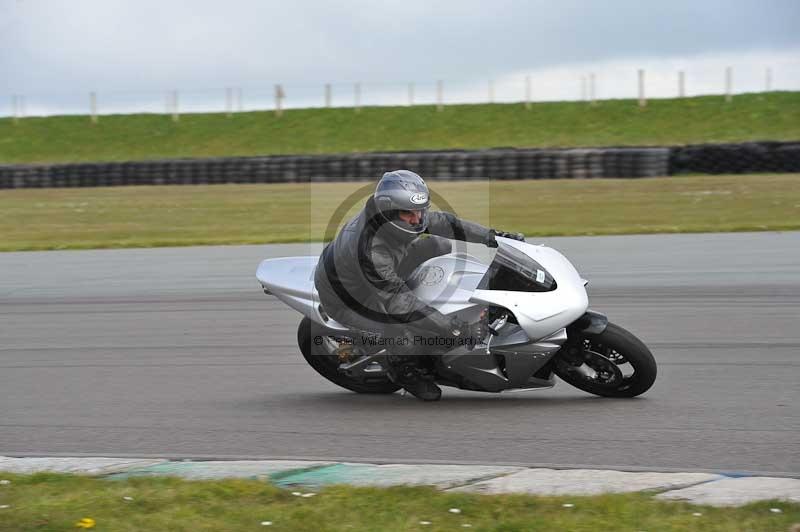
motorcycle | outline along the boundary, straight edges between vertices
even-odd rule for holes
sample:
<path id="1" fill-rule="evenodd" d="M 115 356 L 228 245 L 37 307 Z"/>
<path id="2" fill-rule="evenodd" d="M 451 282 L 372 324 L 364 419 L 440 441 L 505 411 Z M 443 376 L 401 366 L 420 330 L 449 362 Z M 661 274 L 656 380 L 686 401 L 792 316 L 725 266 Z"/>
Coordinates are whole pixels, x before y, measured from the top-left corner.
<path id="1" fill-rule="evenodd" d="M 493 392 L 533 390 L 554 387 L 557 376 L 578 389 L 603 397 L 635 397 L 647 391 L 655 382 L 657 371 L 655 359 L 645 344 L 624 328 L 612 323 L 602 314 L 588 309 L 587 284 L 567 258 L 553 248 L 499 237 L 495 255 L 488 265 L 462 251 L 432 258 L 421 264 L 406 281 L 415 295 L 444 314 L 470 323 L 479 322 L 480 339 L 453 346 L 444 339 L 427 347 L 436 384 L 472 391 Z M 332 319 L 319 301 L 313 279 L 318 257 L 303 256 L 268 259 L 259 264 L 256 276 L 266 294 L 273 295 L 303 315 L 297 331 L 298 345 L 307 363 L 325 378 L 346 389 L 361 393 L 393 393 L 401 388 L 386 375 L 391 344 L 381 342 L 380 333 L 355 330 Z"/>

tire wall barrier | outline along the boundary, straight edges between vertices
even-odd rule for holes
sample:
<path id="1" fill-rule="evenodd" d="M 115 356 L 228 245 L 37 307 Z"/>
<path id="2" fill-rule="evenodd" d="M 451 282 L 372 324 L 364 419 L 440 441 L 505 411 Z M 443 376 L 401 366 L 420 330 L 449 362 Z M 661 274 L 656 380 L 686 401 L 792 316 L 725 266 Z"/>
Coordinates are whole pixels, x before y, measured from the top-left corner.
<path id="1" fill-rule="evenodd" d="M 693 145 L 670 148 L 670 157 L 669 174 L 686 173 L 728 174 L 765 172 L 770 173 L 800 172 L 800 142 L 752 142 L 754 143 Z"/>
<path id="2" fill-rule="evenodd" d="M 132 162 L 18 165 L 0 165 L 0 188 L 98 187 L 102 186 L 187 184 L 319 182 L 374 180 L 389 169 L 408 168 L 426 177 L 441 180 L 474 180 L 485 179 L 504 180 L 582 178 L 631 178 L 661 176 L 682 173 L 800 172 L 800 143 L 761 142 L 757 143 L 641 148 L 535 149 L 495 149 L 471 151 L 442 151 L 342 154 L 306 156 L 278 156 L 159 160 Z"/>

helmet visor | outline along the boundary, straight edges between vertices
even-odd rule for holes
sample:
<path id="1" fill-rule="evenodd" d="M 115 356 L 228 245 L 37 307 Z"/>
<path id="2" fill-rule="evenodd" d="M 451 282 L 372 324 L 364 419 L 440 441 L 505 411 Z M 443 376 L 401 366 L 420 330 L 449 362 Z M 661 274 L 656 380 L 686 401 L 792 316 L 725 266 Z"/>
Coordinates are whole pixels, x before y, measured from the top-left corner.
<path id="1" fill-rule="evenodd" d="M 428 224 L 428 208 L 421 208 L 423 209 L 407 210 L 397 210 L 393 222 L 393 224 L 406 231 L 418 234 L 424 232 Z"/>

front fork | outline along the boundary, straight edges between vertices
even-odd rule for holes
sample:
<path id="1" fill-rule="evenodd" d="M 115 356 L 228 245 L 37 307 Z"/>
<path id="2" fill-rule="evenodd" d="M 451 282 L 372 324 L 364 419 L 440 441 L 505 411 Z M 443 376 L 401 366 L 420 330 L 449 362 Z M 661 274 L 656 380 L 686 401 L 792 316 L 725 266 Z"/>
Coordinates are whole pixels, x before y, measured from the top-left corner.
<path id="1" fill-rule="evenodd" d="M 608 324 L 608 318 L 603 314 L 592 310 L 588 310 L 581 317 L 567 327 L 568 340 L 567 340 L 554 358 L 558 357 L 574 365 L 581 365 L 583 362 L 583 342 L 582 340 L 585 335 L 594 335 L 601 334 L 606 328 Z"/>

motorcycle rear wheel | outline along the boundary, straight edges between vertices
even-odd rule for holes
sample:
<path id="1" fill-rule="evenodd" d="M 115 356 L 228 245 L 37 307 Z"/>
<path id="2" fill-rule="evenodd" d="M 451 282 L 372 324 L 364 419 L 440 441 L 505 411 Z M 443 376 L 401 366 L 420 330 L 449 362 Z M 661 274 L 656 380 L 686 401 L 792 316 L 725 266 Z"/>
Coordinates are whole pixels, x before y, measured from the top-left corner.
<path id="1" fill-rule="evenodd" d="M 556 357 L 553 370 L 561 379 L 579 389 L 599 396 L 625 398 L 635 397 L 647 391 L 655 381 L 657 373 L 656 361 L 647 346 L 628 331 L 610 322 L 601 334 L 585 334 L 577 339 L 579 352 L 573 355 Z"/>
<path id="2" fill-rule="evenodd" d="M 321 328 L 313 321 L 308 318 L 303 318 L 299 325 L 297 333 L 298 344 L 303 356 L 309 365 L 321 375 L 328 380 L 339 386 L 354 392 L 370 394 L 391 394 L 402 388 L 387 379 L 377 382 L 365 383 L 349 378 L 338 370 L 339 362 L 337 355 L 329 351 L 327 337 L 322 334 Z"/>

